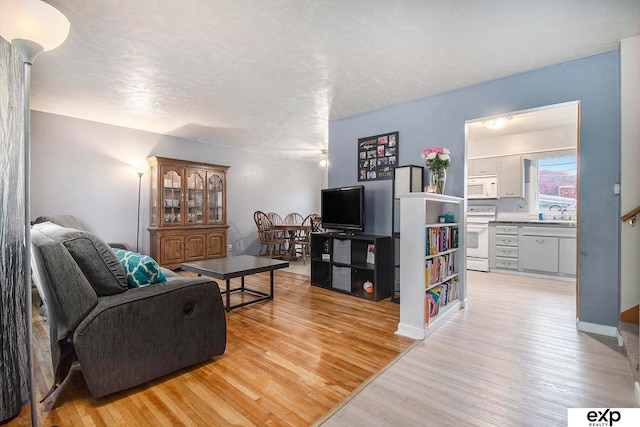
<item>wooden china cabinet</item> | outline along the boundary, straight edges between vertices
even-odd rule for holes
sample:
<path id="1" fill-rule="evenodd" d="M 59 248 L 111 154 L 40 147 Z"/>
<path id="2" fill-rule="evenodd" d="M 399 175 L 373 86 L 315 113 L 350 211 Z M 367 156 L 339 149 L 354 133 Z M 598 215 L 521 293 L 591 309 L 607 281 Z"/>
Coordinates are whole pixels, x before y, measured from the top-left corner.
<path id="1" fill-rule="evenodd" d="M 151 168 L 150 175 L 150 255 L 162 266 L 173 269 L 178 268 L 183 262 L 222 257 L 226 256 L 227 239 L 226 192 L 226 175 L 228 166 L 194 162 L 154 156 L 147 159 Z"/>

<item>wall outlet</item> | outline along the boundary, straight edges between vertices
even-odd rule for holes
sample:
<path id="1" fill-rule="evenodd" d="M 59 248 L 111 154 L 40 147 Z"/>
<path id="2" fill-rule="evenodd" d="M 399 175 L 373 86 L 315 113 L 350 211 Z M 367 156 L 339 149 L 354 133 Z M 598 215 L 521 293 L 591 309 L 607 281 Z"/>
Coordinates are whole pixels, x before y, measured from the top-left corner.
<path id="1" fill-rule="evenodd" d="M 229 244 L 228 247 L 228 254 L 231 254 L 233 249 L 233 245 L 231 244 Z"/>

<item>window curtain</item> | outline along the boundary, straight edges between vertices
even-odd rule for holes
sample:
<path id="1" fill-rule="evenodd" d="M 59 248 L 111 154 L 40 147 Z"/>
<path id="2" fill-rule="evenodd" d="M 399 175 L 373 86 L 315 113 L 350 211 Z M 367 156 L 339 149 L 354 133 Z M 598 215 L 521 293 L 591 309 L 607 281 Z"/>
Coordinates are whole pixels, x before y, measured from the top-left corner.
<path id="1" fill-rule="evenodd" d="M 29 400 L 27 357 L 27 323 L 30 319 L 29 311 L 31 307 L 26 307 L 26 296 L 24 282 L 25 267 L 23 254 L 24 238 L 24 198 L 23 133 L 24 120 L 23 113 L 23 64 L 17 52 L 9 42 L 0 37 L 0 283 L 1 287 L 0 302 L 0 388 L 0 423 L 12 418 L 18 414 L 23 404 Z"/>

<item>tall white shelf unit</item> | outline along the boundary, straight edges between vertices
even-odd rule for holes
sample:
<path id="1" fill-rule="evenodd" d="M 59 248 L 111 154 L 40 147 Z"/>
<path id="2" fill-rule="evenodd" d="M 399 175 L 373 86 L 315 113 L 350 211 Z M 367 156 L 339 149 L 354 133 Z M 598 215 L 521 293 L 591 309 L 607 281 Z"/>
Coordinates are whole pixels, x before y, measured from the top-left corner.
<path id="1" fill-rule="evenodd" d="M 431 333 L 450 316 L 465 306 L 467 297 L 466 282 L 465 208 L 465 200 L 458 197 L 428 193 L 409 193 L 399 195 L 400 201 L 400 320 L 396 334 L 422 340 Z M 427 317 L 427 291 L 450 279 L 457 279 L 458 287 L 457 297 L 449 301 L 447 305 L 440 307 L 437 315 Z M 436 227 L 458 228 L 457 247 L 433 254 L 427 252 L 427 230 Z M 431 258 L 447 255 L 454 260 L 452 272 L 439 280 L 427 284 L 426 264 Z M 439 219 L 444 214 L 453 214 L 454 222 L 441 223 Z"/>

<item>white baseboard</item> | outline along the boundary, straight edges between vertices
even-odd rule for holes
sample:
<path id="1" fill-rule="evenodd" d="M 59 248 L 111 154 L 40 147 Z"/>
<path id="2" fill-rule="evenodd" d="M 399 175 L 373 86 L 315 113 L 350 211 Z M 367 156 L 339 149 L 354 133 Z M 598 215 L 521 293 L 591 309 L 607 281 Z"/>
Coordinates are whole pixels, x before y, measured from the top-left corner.
<path id="1" fill-rule="evenodd" d="M 450 317 L 461 309 L 465 307 L 467 303 L 467 298 L 463 299 L 458 299 L 441 308 L 439 314 L 433 318 L 427 328 L 418 327 L 400 322 L 397 329 L 396 334 L 406 336 L 410 338 L 422 340 L 426 338 L 432 333 Z"/>
<path id="2" fill-rule="evenodd" d="M 491 268 L 488 272 L 495 273 L 505 274 L 538 278 L 569 282 L 576 283 L 576 276 L 564 276 L 550 275 L 538 273 L 533 273 L 514 270 L 510 270 L 495 268 Z"/>
<path id="3" fill-rule="evenodd" d="M 640 407 L 640 382 L 636 381 L 634 385 L 634 388 L 637 406 Z"/>
<path id="4" fill-rule="evenodd" d="M 617 327 L 598 324 L 580 321 L 579 322 L 579 318 L 576 323 L 577 330 L 584 332 L 597 334 L 606 336 L 615 337 L 617 336 Z"/>
<path id="5" fill-rule="evenodd" d="M 458 299 L 450 303 L 446 306 L 440 309 L 440 313 L 433 319 L 431 321 L 428 327 L 425 331 L 425 338 L 432 334 L 436 330 L 452 316 L 457 313 L 460 309 L 464 307 L 466 303 L 466 299 L 462 300 Z"/>
<path id="6" fill-rule="evenodd" d="M 408 337 L 410 338 L 424 340 L 425 338 L 425 329 L 408 325 L 407 324 L 399 323 L 398 325 L 398 329 L 396 332 L 396 334 Z"/>
<path id="7" fill-rule="evenodd" d="M 617 343 L 619 347 L 623 347 L 624 345 L 624 341 L 621 335 L 619 330 L 616 327 L 616 331 L 615 338 L 617 339 Z"/>

